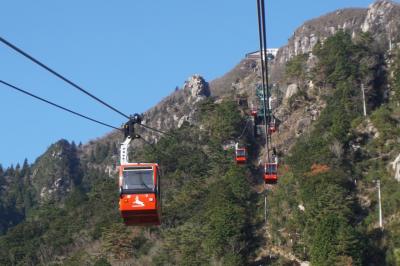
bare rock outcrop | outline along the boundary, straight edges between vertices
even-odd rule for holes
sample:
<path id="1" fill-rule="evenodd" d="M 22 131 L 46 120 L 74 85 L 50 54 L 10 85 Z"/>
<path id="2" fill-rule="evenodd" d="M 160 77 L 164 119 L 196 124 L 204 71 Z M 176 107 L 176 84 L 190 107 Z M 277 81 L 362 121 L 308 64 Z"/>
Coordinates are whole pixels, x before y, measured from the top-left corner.
<path id="1" fill-rule="evenodd" d="M 45 154 L 38 158 L 35 164 L 32 175 L 29 177 L 32 184 L 37 193 L 39 202 L 45 202 L 51 200 L 63 201 L 75 185 L 80 182 L 81 177 L 77 152 L 75 144 L 71 144 L 65 140 L 61 140 L 54 144 L 53 144 Z"/>
<path id="2" fill-rule="evenodd" d="M 392 168 L 394 172 L 394 177 L 399 183 L 400 181 L 400 154 L 399 154 L 392 163 Z"/>
<path id="3" fill-rule="evenodd" d="M 291 84 L 287 87 L 286 91 L 283 101 L 285 103 L 287 103 L 291 97 L 297 93 L 298 91 L 298 85 L 296 84 Z"/>
<path id="4" fill-rule="evenodd" d="M 362 32 L 370 32 L 374 38 L 381 41 L 382 45 L 389 47 L 389 43 L 397 46 L 400 42 L 400 12 L 400 4 L 387 0 L 378 0 L 369 6 L 368 9 L 362 8 L 352 8 L 339 10 L 306 22 L 294 32 L 293 36 L 289 39 L 288 44 L 280 48 L 273 63 L 280 66 L 288 61 L 294 56 L 311 52 L 316 43 L 324 41 L 327 37 L 331 36 L 340 30 L 344 30 L 351 33 L 354 36 Z"/>
<path id="5" fill-rule="evenodd" d="M 171 95 L 163 99 L 159 104 L 152 108 L 144 114 L 143 124 L 166 131 L 174 128 L 178 128 L 182 126 L 184 122 L 193 123 L 196 111 L 195 107 L 197 103 L 211 96 L 210 88 L 208 82 L 200 75 L 196 74 L 188 78 L 180 89 L 175 90 Z M 147 131 L 143 131 L 142 136 L 151 141 L 155 141 L 159 138 L 159 134 L 154 133 Z"/>
<path id="6" fill-rule="evenodd" d="M 395 3 L 391 1 L 384 0 L 380 0 L 370 5 L 364 22 L 361 27 L 362 31 L 365 32 L 369 31 L 371 32 L 395 30 L 396 26 L 398 26 L 398 19 L 400 15 L 400 5 Z"/>
<path id="7" fill-rule="evenodd" d="M 315 19 L 306 22 L 294 32 L 287 45 L 279 49 L 275 62 L 279 64 L 283 64 L 290 60 L 292 57 L 297 55 L 311 52 L 313 48 L 318 42 L 323 40 L 341 30 L 345 30 L 349 31 L 353 34 L 361 32 L 361 26 L 364 22 L 365 17 L 367 13 L 367 9 L 357 8 L 353 8 L 351 9 L 345 9 L 336 11 Z"/>
<path id="8" fill-rule="evenodd" d="M 196 74 L 192 76 L 185 82 L 183 89 L 189 91 L 190 95 L 188 99 L 189 102 L 194 103 L 199 101 L 211 95 L 209 86 L 202 76 Z"/>
<path id="9" fill-rule="evenodd" d="M 370 138 L 374 139 L 378 138 L 380 134 L 378 130 L 374 125 L 370 119 L 366 119 L 366 121 L 365 122 L 360 124 L 356 129 L 358 133 L 363 134 L 369 137 Z"/>

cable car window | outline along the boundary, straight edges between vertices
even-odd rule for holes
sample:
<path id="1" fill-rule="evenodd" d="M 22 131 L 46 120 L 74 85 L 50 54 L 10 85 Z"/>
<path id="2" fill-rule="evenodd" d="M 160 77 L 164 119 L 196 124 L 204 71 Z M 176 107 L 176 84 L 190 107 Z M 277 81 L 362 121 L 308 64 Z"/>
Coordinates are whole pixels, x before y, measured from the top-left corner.
<path id="1" fill-rule="evenodd" d="M 236 149 L 236 155 L 239 156 L 245 156 L 246 155 L 246 151 L 242 149 L 238 149 L 237 151 Z"/>
<path id="2" fill-rule="evenodd" d="M 153 170 L 124 170 L 123 173 L 123 189 L 144 190 L 154 190 Z"/>
<path id="3" fill-rule="evenodd" d="M 270 165 L 266 165 L 265 168 L 265 172 L 268 173 L 276 173 L 277 171 L 277 166 L 276 164 L 272 164 Z"/>

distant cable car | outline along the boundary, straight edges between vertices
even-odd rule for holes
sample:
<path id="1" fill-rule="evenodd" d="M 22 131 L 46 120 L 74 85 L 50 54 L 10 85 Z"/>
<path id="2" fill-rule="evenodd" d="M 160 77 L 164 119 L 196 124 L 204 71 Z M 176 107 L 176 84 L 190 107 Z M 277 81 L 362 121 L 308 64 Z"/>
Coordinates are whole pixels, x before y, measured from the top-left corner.
<path id="1" fill-rule="evenodd" d="M 272 116 L 270 121 L 268 125 L 268 134 L 270 135 L 276 132 L 277 131 L 278 131 L 279 124 L 279 120 L 273 116 Z"/>
<path id="2" fill-rule="evenodd" d="M 125 224 L 128 225 L 160 225 L 161 221 L 161 203 L 160 190 L 159 169 L 158 164 L 152 163 L 128 163 L 120 166 L 119 177 L 120 194 L 119 207 L 120 212 Z"/>
<path id="3" fill-rule="evenodd" d="M 246 164 L 247 162 L 247 157 L 248 159 L 247 153 L 247 149 L 245 148 L 236 148 L 235 151 L 235 160 L 237 164 Z"/>
<path id="4" fill-rule="evenodd" d="M 277 127 L 274 119 L 273 121 L 271 121 L 268 127 L 268 132 L 270 135 L 276 132 L 277 131 Z"/>
<path id="5" fill-rule="evenodd" d="M 264 172 L 264 180 L 266 184 L 276 184 L 278 179 L 278 163 L 276 162 L 272 163 L 265 163 Z"/>

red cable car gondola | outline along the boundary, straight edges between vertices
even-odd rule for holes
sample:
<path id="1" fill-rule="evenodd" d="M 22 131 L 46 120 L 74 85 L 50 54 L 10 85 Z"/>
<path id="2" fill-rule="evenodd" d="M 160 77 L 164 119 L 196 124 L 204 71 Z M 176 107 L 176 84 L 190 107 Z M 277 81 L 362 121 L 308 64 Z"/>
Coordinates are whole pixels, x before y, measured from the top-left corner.
<path id="1" fill-rule="evenodd" d="M 268 134 L 270 135 L 274 133 L 278 130 L 278 125 L 276 119 L 273 117 L 272 116 L 270 123 L 268 125 Z"/>
<path id="2" fill-rule="evenodd" d="M 278 179 L 278 164 L 276 163 L 265 163 L 264 172 L 264 180 L 266 184 L 276 184 Z"/>
<path id="3" fill-rule="evenodd" d="M 271 122 L 268 127 L 268 132 L 270 135 L 276 132 L 277 130 L 276 126 L 274 122 Z"/>
<path id="4" fill-rule="evenodd" d="M 122 217 L 126 225 L 160 225 L 161 219 L 161 209 L 160 184 L 158 168 L 158 164 L 152 163 L 129 163 L 120 166 L 119 175 L 120 197 L 119 204 L 119 208 Z"/>
<path id="5" fill-rule="evenodd" d="M 235 160 L 237 164 L 246 164 L 247 162 L 247 149 L 245 148 L 236 148 L 235 151 Z"/>

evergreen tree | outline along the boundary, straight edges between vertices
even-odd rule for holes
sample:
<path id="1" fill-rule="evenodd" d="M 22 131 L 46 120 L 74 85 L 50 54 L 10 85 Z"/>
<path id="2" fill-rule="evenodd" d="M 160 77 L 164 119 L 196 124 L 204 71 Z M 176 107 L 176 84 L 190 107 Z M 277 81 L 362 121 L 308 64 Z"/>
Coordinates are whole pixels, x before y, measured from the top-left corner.
<path id="1" fill-rule="evenodd" d="M 27 158 L 25 158 L 21 171 L 21 176 L 23 177 L 29 175 L 30 171 L 30 166 L 29 166 Z"/>

